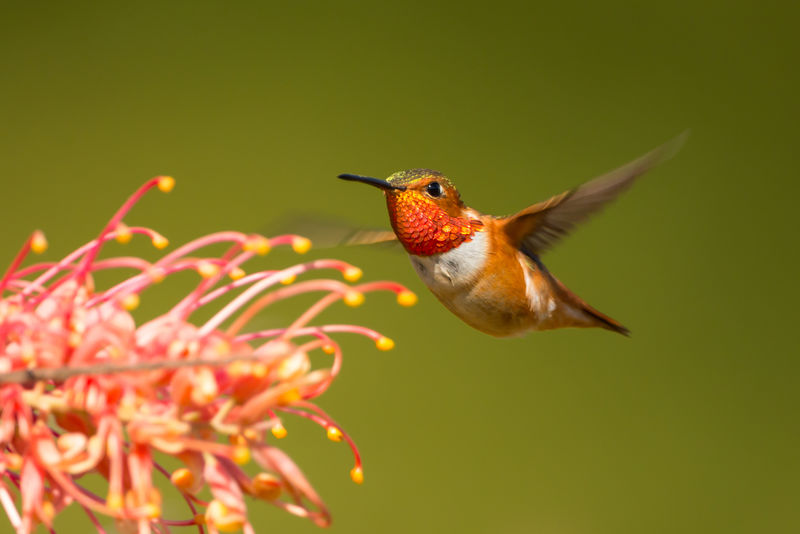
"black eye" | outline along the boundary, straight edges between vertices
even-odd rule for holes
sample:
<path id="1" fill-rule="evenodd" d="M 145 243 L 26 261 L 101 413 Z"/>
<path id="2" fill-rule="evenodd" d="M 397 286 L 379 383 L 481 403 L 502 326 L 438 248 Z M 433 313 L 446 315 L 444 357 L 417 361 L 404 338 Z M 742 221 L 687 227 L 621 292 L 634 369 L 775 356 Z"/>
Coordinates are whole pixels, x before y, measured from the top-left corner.
<path id="1" fill-rule="evenodd" d="M 434 181 L 430 183 L 426 186 L 426 191 L 430 196 L 435 197 L 440 197 L 442 193 L 442 189 L 439 183 Z"/>

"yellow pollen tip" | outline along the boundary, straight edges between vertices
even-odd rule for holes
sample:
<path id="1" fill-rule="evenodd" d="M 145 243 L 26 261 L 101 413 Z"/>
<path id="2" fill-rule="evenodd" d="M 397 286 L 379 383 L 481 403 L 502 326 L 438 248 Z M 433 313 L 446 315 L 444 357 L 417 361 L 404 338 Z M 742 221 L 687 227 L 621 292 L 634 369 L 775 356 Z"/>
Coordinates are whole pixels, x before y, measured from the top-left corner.
<path id="1" fill-rule="evenodd" d="M 288 433 L 287 429 L 280 423 L 278 423 L 272 427 L 271 430 L 272 435 L 277 439 L 281 439 L 285 438 Z"/>
<path id="2" fill-rule="evenodd" d="M 149 503 L 145 505 L 144 514 L 147 518 L 152 519 L 158 519 L 161 515 L 161 505 L 154 503 Z"/>
<path id="3" fill-rule="evenodd" d="M 404 290 L 397 294 L 397 300 L 398 304 L 405 307 L 409 307 L 414 305 L 418 302 L 418 298 L 415 293 L 408 290 Z"/>
<path id="4" fill-rule="evenodd" d="M 311 241 L 304 237 L 295 237 L 292 241 L 291 245 L 294 251 L 299 254 L 304 254 L 309 251 L 312 245 Z"/>
<path id="5" fill-rule="evenodd" d="M 362 277 L 363 273 L 361 269 L 357 267 L 352 266 L 345 269 L 343 273 L 343 276 L 345 280 L 352 283 L 358 281 Z"/>
<path id="6" fill-rule="evenodd" d="M 51 501 L 46 500 L 42 502 L 42 506 L 41 510 L 45 520 L 50 522 L 55 516 L 56 511 L 55 507 Z"/>
<path id="7" fill-rule="evenodd" d="M 30 246 L 31 250 L 36 254 L 40 254 L 46 251 L 48 247 L 48 243 L 46 238 L 43 232 L 36 230 L 32 236 Z"/>
<path id="8" fill-rule="evenodd" d="M 246 445 L 246 441 L 243 435 L 239 434 L 233 434 L 228 437 L 229 442 L 233 445 L 242 446 Z"/>
<path id="9" fill-rule="evenodd" d="M 337 427 L 330 425 L 327 429 L 327 436 L 329 440 L 336 442 L 341 442 L 343 438 L 342 432 Z"/>
<path id="10" fill-rule="evenodd" d="M 21 455 L 14 453 L 6 453 L 5 456 L 6 466 L 10 469 L 14 471 L 19 471 L 22 467 L 23 461 Z"/>
<path id="11" fill-rule="evenodd" d="M 300 400 L 302 398 L 297 388 L 292 388 L 287 391 L 281 395 L 277 399 L 278 403 L 282 405 L 288 405 Z"/>
<path id="12" fill-rule="evenodd" d="M 106 502 L 107 507 L 113 510 L 121 510 L 124 506 L 124 501 L 123 496 L 119 493 L 109 493 L 107 497 Z"/>
<path id="13" fill-rule="evenodd" d="M 297 277 L 293 274 L 292 274 L 280 280 L 280 283 L 284 285 L 289 285 L 295 282 Z"/>
<path id="14" fill-rule="evenodd" d="M 195 481 L 195 477 L 189 468 L 177 468 L 170 476 L 170 480 L 175 487 L 182 491 L 186 491 L 191 488 Z"/>
<path id="15" fill-rule="evenodd" d="M 230 343 L 225 340 L 218 340 L 214 346 L 214 350 L 216 354 L 221 356 L 226 355 L 230 352 Z"/>
<path id="16" fill-rule="evenodd" d="M 246 273 L 243 269 L 239 267 L 234 267 L 236 268 L 231 269 L 228 275 L 232 280 L 238 280 L 242 278 L 246 275 Z"/>
<path id="17" fill-rule="evenodd" d="M 354 483 L 359 484 L 359 485 L 363 483 L 364 479 L 363 469 L 359 465 L 350 470 L 350 476 Z"/>
<path id="18" fill-rule="evenodd" d="M 258 362 L 253 365 L 252 370 L 252 375 L 256 378 L 262 378 L 266 377 L 269 372 L 269 366 L 262 362 Z"/>
<path id="19" fill-rule="evenodd" d="M 334 345 L 330 344 L 326 344 L 321 347 L 322 351 L 326 354 L 334 354 L 336 350 Z"/>
<path id="20" fill-rule="evenodd" d="M 206 520 L 207 524 L 211 525 L 221 532 L 237 532 L 243 527 L 243 523 L 236 514 L 231 514 L 227 506 L 220 501 L 215 499 L 210 502 L 206 509 Z"/>
<path id="21" fill-rule="evenodd" d="M 152 245 L 156 248 L 161 250 L 165 248 L 169 245 L 168 239 L 161 235 L 157 235 L 152 238 Z"/>
<path id="22" fill-rule="evenodd" d="M 214 524 L 218 531 L 226 533 L 231 533 L 238 532 L 242 529 L 243 525 L 242 521 L 237 520 L 233 520 L 222 523 L 218 522 Z"/>
<path id="23" fill-rule="evenodd" d="M 79 346 L 82 340 L 81 334 L 73 331 L 69 333 L 68 338 L 68 347 L 75 348 Z"/>
<path id="24" fill-rule="evenodd" d="M 126 244 L 130 242 L 132 238 L 132 233 L 129 227 L 123 223 L 119 223 L 116 228 L 115 233 L 115 239 L 118 243 L 122 244 Z"/>
<path id="25" fill-rule="evenodd" d="M 170 176 L 162 176 L 158 178 L 158 182 L 157 186 L 159 190 L 165 193 L 169 193 L 173 189 L 175 185 L 175 179 Z"/>
<path id="26" fill-rule="evenodd" d="M 20 355 L 21 359 L 24 364 L 28 365 L 36 361 L 36 353 L 32 346 L 26 346 L 22 351 Z"/>
<path id="27" fill-rule="evenodd" d="M 279 480 L 274 476 L 264 472 L 257 474 L 252 480 L 253 493 L 256 497 L 267 500 L 274 500 L 279 497 L 282 489 L 280 480 Z"/>
<path id="28" fill-rule="evenodd" d="M 327 431 L 328 439 L 332 441 L 338 442 L 342 441 L 342 431 L 335 427 L 334 425 L 329 426 Z"/>
<path id="29" fill-rule="evenodd" d="M 271 250 L 271 246 L 269 240 L 262 236 L 254 235 L 247 239 L 242 246 L 243 250 L 261 255 L 266 255 Z"/>
<path id="30" fill-rule="evenodd" d="M 197 272 L 205 279 L 211 278 L 215 276 L 219 273 L 219 267 L 215 264 L 207 261 L 203 261 L 198 264 L 197 268 Z"/>
<path id="31" fill-rule="evenodd" d="M 251 367 L 248 363 L 239 361 L 235 361 L 225 367 L 226 371 L 230 377 L 237 378 L 242 377 L 248 375 L 251 371 Z"/>
<path id="32" fill-rule="evenodd" d="M 378 350 L 384 351 L 388 351 L 393 349 L 395 345 L 394 341 L 387 337 L 383 336 L 376 341 L 376 346 Z"/>
<path id="33" fill-rule="evenodd" d="M 121 299 L 121 304 L 123 308 L 129 311 L 135 310 L 139 306 L 140 302 L 140 298 L 138 294 L 134 293 L 130 293 Z"/>
<path id="34" fill-rule="evenodd" d="M 245 465 L 250 461 L 251 455 L 249 448 L 245 446 L 241 445 L 233 448 L 231 460 L 238 465 Z"/>
<path id="35" fill-rule="evenodd" d="M 355 307 L 359 306 L 363 303 L 365 298 L 363 293 L 353 290 L 346 292 L 343 298 L 345 304 L 351 307 Z"/>

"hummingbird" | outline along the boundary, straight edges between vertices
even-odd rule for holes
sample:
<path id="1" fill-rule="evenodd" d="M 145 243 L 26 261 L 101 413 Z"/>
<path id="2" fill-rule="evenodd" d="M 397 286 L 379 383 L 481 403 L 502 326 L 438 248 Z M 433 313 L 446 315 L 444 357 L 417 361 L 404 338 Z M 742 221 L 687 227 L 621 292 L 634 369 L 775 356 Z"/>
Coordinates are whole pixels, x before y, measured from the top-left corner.
<path id="1" fill-rule="evenodd" d="M 440 172 L 429 169 L 412 169 L 394 173 L 385 180 L 353 174 L 340 174 L 337 178 L 368 184 L 381 190 L 385 197 L 393 233 L 365 232 L 362 241 L 356 234 L 350 243 L 383 241 L 392 238 L 399 240 L 409 256 L 414 269 L 423 282 L 444 306 L 471 327 L 496 337 L 518 336 L 528 332 L 569 327 L 598 327 L 625 335 L 631 332 L 622 324 L 592 307 L 570 290 L 545 267 L 540 256 L 557 243 L 578 225 L 630 187 L 639 176 L 677 152 L 686 137 L 685 133 L 631 162 L 581 185 L 526 208 L 510 216 L 500 217 L 484 214 L 466 205 L 452 181 Z"/>

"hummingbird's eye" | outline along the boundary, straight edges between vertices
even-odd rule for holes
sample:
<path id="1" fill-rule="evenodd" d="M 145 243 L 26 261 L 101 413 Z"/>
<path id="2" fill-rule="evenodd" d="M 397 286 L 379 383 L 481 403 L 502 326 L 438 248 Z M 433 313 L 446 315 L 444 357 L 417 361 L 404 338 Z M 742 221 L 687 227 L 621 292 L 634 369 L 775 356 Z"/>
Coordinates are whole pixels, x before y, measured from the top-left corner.
<path id="1" fill-rule="evenodd" d="M 426 192 L 432 197 L 440 197 L 442 193 L 442 189 L 440 184 L 436 181 L 429 183 L 426 187 Z"/>

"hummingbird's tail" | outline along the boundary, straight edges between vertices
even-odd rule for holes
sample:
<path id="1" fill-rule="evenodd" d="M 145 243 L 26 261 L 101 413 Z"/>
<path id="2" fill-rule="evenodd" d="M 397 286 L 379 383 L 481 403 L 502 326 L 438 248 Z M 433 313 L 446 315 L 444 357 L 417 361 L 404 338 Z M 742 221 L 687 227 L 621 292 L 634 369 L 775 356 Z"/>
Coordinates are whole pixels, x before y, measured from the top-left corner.
<path id="1" fill-rule="evenodd" d="M 617 321 L 595 309 L 569 289 L 546 268 L 536 255 L 527 256 L 532 260 L 539 270 L 549 281 L 551 289 L 561 301 L 567 304 L 568 312 L 561 315 L 555 327 L 598 327 L 613 331 L 626 336 L 630 336 L 630 330 Z"/>
<path id="2" fill-rule="evenodd" d="M 578 298 L 583 305 L 581 311 L 593 318 L 596 324 L 592 326 L 598 326 L 621 334 L 626 336 L 630 336 L 630 330 L 617 321 L 593 308 Z"/>
<path id="3" fill-rule="evenodd" d="M 630 336 L 630 330 L 617 321 L 595 309 L 571 291 L 562 283 L 557 279 L 551 275 L 557 289 L 561 293 L 561 297 L 568 302 L 582 314 L 584 323 L 577 324 L 574 326 L 593 327 L 598 327 L 613 331 L 626 336 Z"/>

